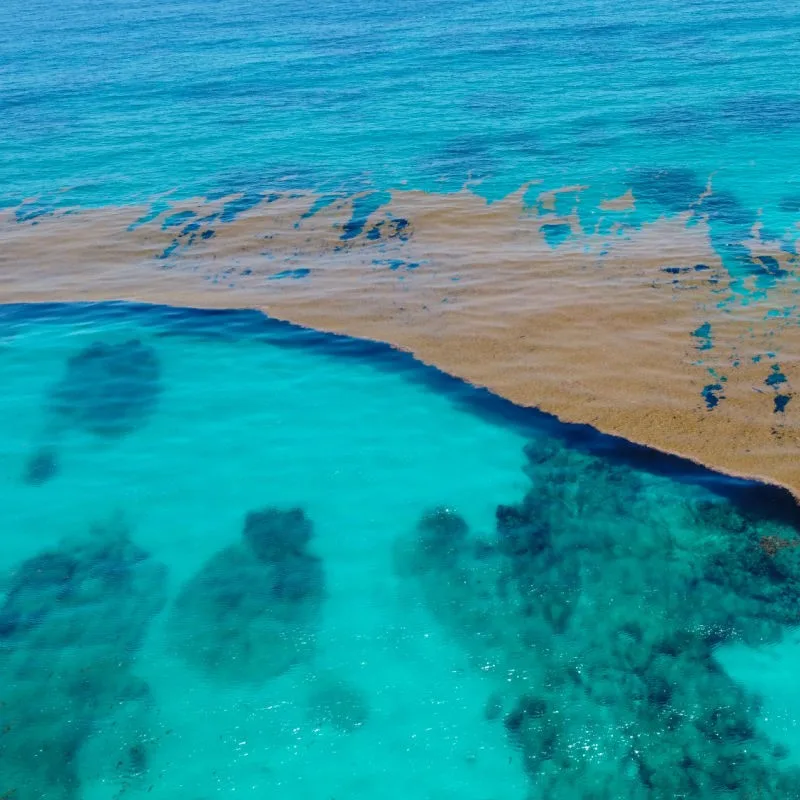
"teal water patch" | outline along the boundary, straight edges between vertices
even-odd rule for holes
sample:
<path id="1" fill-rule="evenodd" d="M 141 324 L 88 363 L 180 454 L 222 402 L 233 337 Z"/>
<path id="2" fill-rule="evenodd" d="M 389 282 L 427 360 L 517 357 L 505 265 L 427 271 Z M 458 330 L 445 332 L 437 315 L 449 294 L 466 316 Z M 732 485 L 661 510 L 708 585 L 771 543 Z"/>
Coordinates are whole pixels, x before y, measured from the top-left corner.
<path id="1" fill-rule="evenodd" d="M 387 192 L 371 192 L 364 195 L 359 195 L 353 198 L 351 219 L 343 224 L 343 231 L 340 238 L 343 242 L 358 237 L 363 232 L 369 218 L 373 214 L 382 206 L 391 201 L 391 195 Z"/>
<path id="2" fill-rule="evenodd" d="M 320 334 L 245 312 L 203 312 L 120 304 L 0 306 L 4 391 L 0 397 L 0 474 L 4 536 L 0 552 L 0 675 L 3 687 L 0 796 L 86 798 L 287 794 L 294 797 L 655 798 L 730 796 L 800 797 L 800 752 L 785 725 L 763 726 L 758 704 L 775 702 L 783 685 L 759 686 L 719 666 L 723 647 L 756 654 L 792 635 L 797 601 L 797 507 L 782 491 L 736 479 L 505 402 L 378 344 Z M 37 756 L 47 741 L 47 770 Z"/>
<path id="3" fill-rule="evenodd" d="M 540 230 L 549 246 L 554 249 L 565 242 L 571 236 L 571 225 L 564 223 L 549 223 L 541 226 Z"/>

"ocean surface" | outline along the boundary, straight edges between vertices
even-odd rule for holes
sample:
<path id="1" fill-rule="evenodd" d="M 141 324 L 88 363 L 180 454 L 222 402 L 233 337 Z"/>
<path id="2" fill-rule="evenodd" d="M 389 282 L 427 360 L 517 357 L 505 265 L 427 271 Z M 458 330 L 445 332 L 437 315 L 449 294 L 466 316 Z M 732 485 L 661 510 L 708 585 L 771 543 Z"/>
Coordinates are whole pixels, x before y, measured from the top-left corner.
<path id="1" fill-rule="evenodd" d="M 290 186 L 317 191 L 413 188 L 437 191 L 459 189 L 469 180 L 487 198 L 501 197 L 534 178 L 549 188 L 590 183 L 595 197 L 614 196 L 657 170 L 680 169 L 684 180 L 671 182 L 669 199 L 651 187 L 648 199 L 676 209 L 691 201 L 694 180 L 704 185 L 708 176 L 752 214 L 763 208 L 778 235 L 797 219 L 800 176 L 794 159 L 800 131 L 800 16 L 790 0 L 748 0 L 744 2 L 646 0 L 633 6 L 577 0 L 556 8 L 547 3 L 494 0 L 483 3 L 402 0 L 392 5 L 280 0 L 267 5 L 236 0 L 192 0 L 91 3 L 8 0 L 0 11 L 2 90 L 0 190 L 6 204 L 33 198 L 64 205 L 97 205 L 147 201 L 173 193 L 185 197 Z"/>
<path id="2" fill-rule="evenodd" d="M 799 511 L 788 491 L 735 477 L 512 403 L 512 399 L 713 464 L 798 488 L 798 241 L 800 233 L 800 10 L 787 0 L 596 2 L 332 2 L 5 0 L 0 15 L 0 800 L 74 800 L 251 798 L 478 800 L 800 799 Z"/>

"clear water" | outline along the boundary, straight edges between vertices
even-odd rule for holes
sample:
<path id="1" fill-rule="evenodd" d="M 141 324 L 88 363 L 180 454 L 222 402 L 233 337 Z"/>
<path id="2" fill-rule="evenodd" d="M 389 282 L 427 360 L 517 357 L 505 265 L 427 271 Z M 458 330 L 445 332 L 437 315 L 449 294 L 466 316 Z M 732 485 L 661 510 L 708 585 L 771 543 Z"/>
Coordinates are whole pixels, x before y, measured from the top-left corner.
<path id="1" fill-rule="evenodd" d="M 632 6 L 581 0 L 557 7 L 541 1 L 497 0 L 481 3 L 402 0 L 393 4 L 282 0 L 265 5 L 235 0 L 177 0 L 166 5 L 146 0 L 104 3 L 7 0 L 0 11 L 0 66 L 3 78 L 0 123 L 0 185 L 7 204 L 38 196 L 62 204 L 107 204 L 147 200 L 171 191 L 184 196 L 286 185 L 316 190 L 413 187 L 438 191 L 460 188 L 469 178 L 486 197 L 502 196 L 530 179 L 542 179 L 543 189 L 579 183 L 592 185 L 584 204 L 645 183 L 651 170 L 680 168 L 703 186 L 712 172 L 715 191 L 732 193 L 739 216 L 719 212 L 727 224 L 762 210 L 779 239 L 797 220 L 798 173 L 795 161 L 800 125 L 798 82 L 800 15 L 791 0 L 748 0 L 744 3 L 713 0 L 652 0 Z M 675 186 L 650 191 L 649 215 L 670 213 L 690 200 Z"/>
<path id="2" fill-rule="evenodd" d="M 215 797 L 220 796 L 488 798 L 747 797 L 800 797 L 800 751 L 791 694 L 748 678 L 753 659 L 775 659 L 774 648 L 791 647 L 797 583 L 792 506 L 777 492 L 732 479 L 503 403 L 378 346 L 314 334 L 245 313 L 206 313 L 114 306 L 5 307 L 2 320 L 0 427 L 2 506 L 0 661 L 1 682 L 0 796 L 18 798 Z M 321 565 L 323 590 L 278 594 L 241 539 L 246 515 L 268 507 L 302 509 L 315 530 L 302 558 Z M 215 555 L 232 547 L 250 567 L 219 568 Z M 417 523 L 436 507 L 446 507 L 426 525 Z M 208 659 L 198 644 L 210 642 L 217 656 Z M 461 514 L 470 531 L 451 524 Z M 258 613 L 274 621 L 258 629 Z"/>

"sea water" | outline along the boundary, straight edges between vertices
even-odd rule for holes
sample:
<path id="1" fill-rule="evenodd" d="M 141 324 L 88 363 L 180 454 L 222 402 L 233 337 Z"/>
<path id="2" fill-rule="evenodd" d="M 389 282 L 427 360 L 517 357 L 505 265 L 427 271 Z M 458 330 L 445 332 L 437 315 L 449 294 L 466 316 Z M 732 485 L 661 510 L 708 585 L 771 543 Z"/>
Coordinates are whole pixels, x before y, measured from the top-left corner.
<path id="1" fill-rule="evenodd" d="M 494 0 L 483 3 L 400 0 L 390 7 L 370 1 L 355 8 L 342 0 L 256 4 L 239 0 L 177 0 L 166 5 L 148 0 L 102 4 L 8 0 L 0 10 L 0 67 L 4 73 L 0 125 L 0 196 L 10 206 L 35 197 L 46 205 L 104 205 L 164 198 L 285 187 L 346 192 L 362 188 L 452 191 L 468 182 L 488 198 L 503 196 L 529 180 L 541 180 L 543 189 L 588 183 L 592 200 L 609 197 L 643 180 L 639 173 L 680 168 L 704 185 L 712 174 L 715 191 L 727 191 L 752 214 L 762 209 L 778 238 L 796 221 L 798 176 L 794 160 L 800 126 L 800 97 L 797 89 L 800 16 L 790 0 L 749 0 L 745 2 L 648 0 L 633 7 L 581 0 L 556 8 L 542 1 Z M 649 209 L 649 214 L 671 212 L 688 200 L 677 189 L 670 208 Z"/>
<path id="2" fill-rule="evenodd" d="M 13 798 L 219 797 L 366 798 L 672 797 L 680 786 L 695 786 L 694 796 L 800 796 L 793 768 L 800 756 L 792 706 L 776 721 L 763 713 L 752 683 L 742 689 L 735 648 L 762 660 L 791 633 L 796 587 L 791 506 L 770 490 L 724 477 L 505 403 L 380 346 L 308 333 L 246 312 L 208 313 L 115 305 L 5 307 L 2 325 L 0 419 L 2 507 L 0 666 L 3 689 L 0 791 Z M 220 552 L 240 552 L 248 513 L 299 508 L 314 528 L 301 558 L 321 567 L 321 586 L 281 596 L 247 571 L 217 567 Z M 251 609 L 271 615 L 280 606 L 280 638 L 260 638 Z M 305 647 L 275 667 L 273 656 L 302 638 Z M 313 614 L 291 616 L 313 593 Z M 557 733 L 542 733 L 542 718 L 558 724 Z M 193 647 L 213 641 L 215 658 Z"/>

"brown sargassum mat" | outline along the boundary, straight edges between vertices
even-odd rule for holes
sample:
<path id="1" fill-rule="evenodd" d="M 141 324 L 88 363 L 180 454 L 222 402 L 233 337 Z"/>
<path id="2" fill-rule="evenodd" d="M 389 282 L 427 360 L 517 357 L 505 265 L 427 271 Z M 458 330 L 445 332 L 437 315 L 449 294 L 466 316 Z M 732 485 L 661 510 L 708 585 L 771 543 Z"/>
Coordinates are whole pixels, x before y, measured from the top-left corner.
<path id="1" fill-rule="evenodd" d="M 449 373 L 521 404 L 701 462 L 729 473 L 769 480 L 800 494 L 800 462 L 797 458 L 799 401 L 793 400 L 800 350 L 795 257 L 761 237 L 758 221 L 740 246 L 764 271 L 770 288 L 761 292 L 758 275 L 735 282 L 713 245 L 711 224 L 701 199 L 684 212 L 635 223 L 636 199 L 631 192 L 588 209 L 579 206 L 584 186 L 540 193 L 529 185 L 494 204 L 469 191 L 446 195 L 400 190 L 382 204 L 370 204 L 370 195 L 325 198 L 300 192 L 179 202 L 157 216 L 138 206 L 52 213 L 30 219 L 7 210 L 0 219 L 0 295 L 4 302 L 127 300 L 202 307 L 257 308 L 276 318 L 322 330 L 388 342 Z"/>

